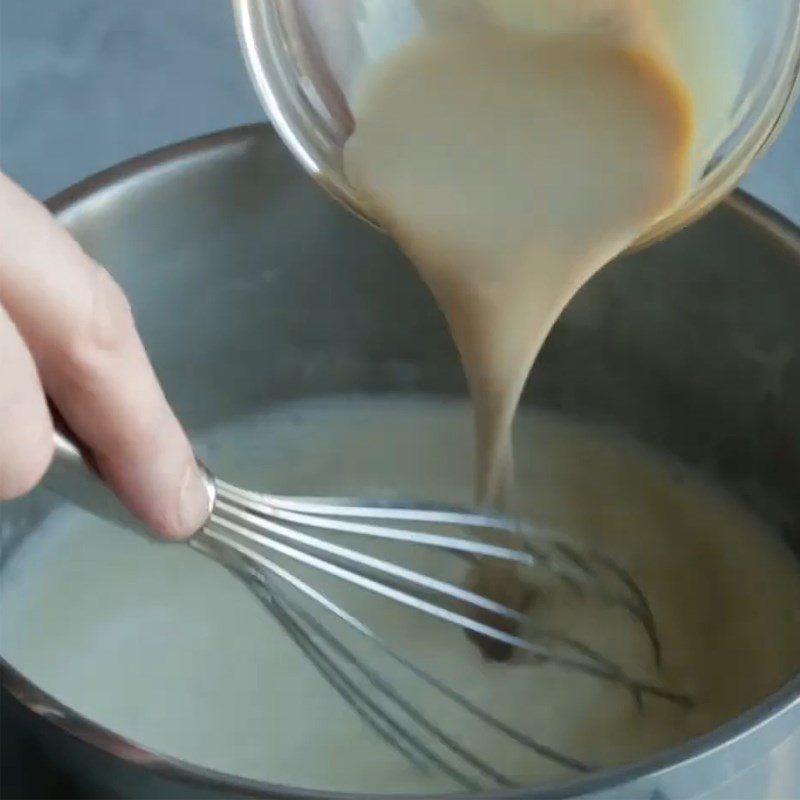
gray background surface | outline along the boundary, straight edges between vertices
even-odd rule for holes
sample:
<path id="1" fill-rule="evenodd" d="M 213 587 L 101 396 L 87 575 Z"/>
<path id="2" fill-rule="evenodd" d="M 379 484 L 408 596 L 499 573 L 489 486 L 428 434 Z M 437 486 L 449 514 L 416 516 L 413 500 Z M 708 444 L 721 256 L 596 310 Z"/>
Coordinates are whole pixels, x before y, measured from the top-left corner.
<path id="1" fill-rule="evenodd" d="M 35 195 L 45 198 L 79 179 L 114 163 L 162 145 L 210 131 L 264 118 L 241 61 L 228 0 L 0 0 L 0 166 Z M 796 110 L 781 139 L 753 170 L 744 186 L 794 220 L 800 222 L 800 111 Z"/>

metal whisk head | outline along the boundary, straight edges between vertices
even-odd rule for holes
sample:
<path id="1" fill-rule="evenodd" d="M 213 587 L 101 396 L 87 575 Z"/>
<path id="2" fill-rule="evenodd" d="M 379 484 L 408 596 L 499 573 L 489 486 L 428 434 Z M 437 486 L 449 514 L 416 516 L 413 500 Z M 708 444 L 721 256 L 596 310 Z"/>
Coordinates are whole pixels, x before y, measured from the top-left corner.
<path id="1" fill-rule="evenodd" d="M 460 559 L 472 568 L 486 564 L 511 565 L 520 571 L 541 569 L 574 595 L 624 609 L 646 631 L 656 665 L 661 661 L 661 647 L 651 609 L 634 579 L 611 559 L 507 518 L 444 507 L 317 498 L 290 498 L 245 491 L 206 474 L 210 513 L 204 528 L 188 540 L 190 545 L 223 565 L 244 582 L 323 677 L 380 739 L 421 770 L 447 776 L 466 789 L 513 786 L 513 781 L 446 730 L 443 723 L 413 703 L 398 685 L 347 644 L 345 633 L 356 633 L 406 674 L 447 698 L 455 707 L 507 739 L 569 769 L 585 773 L 594 767 L 511 726 L 408 656 L 323 588 L 329 579 L 355 587 L 448 626 L 461 629 L 480 642 L 493 642 L 513 650 L 518 662 L 547 663 L 625 688 L 640 707 L 648 696 L 685 707 L 693 705 L 690 697 L 636 678 L 586 643 L 554 630 L 531 628 L 524 612 L 456 581 L 448 581 L 367 551 L 377 543 L 392 543 L 403 550 L 424 548 L 449 559 Z M 125 525 L 134 524 L 99 477 L 75 440 L 59 430 L 55 436 L 56 457 L 44 482 L 53 490 L 99 516 Z M 339 621 L 342 636 L 318 618 L 317 609 Z M 486 542 L 488 532 L 509 534 L 509 546 Z M 349 546 L 354 536 L 364 547 Z"/>
<path id="2" fill-rule="evenodd" d="M 355 535 L 366 543 L 382 541 L 432 549 L 469 562 L 486 559 L 527 568 L 544 568 L 572 593 L 625 609 L 647 634 L 656 663 L 660 663 L 661 648 L 653 615 L 644 595 L 630 575 L 614 561 L 501 517 L 441 507 L 317 498 L 290 498 L 250 492 L 217 480 L 213 511 L 205 528 L 190 540 L 191 545 L 225 565 L 246 583 L 323 677 L 379 737 L 418 768 L 426 771 L 437 770 L 469 789 L 513 785 L 513 781 L 477 755 L 414 704 L 397 687 L 309 611 L 309 603 L 367 639 L 387 657 L 495 731 L 553 761 L 578 772 L 589 772 L 593 766 L 555 749 L 510 726 L 392 646 L 382 635 L 299 574 L 298 567 L 315 570 L 479 637 L 513 648 L 521 660 L 546 662 L 627 688 L 640 706 L 648 695 L 686 707 L 693 705 L 690 697 L 641 681 L 588 645 L 556 631 L 519 629 L 526 615 L 483 594 L 345 544 Z M 468 530 L 490 529 L 514 534 L 513 546 L 498 546 L 467 535 Z M 460 535 L 440 531 L 455 526 Z"/>

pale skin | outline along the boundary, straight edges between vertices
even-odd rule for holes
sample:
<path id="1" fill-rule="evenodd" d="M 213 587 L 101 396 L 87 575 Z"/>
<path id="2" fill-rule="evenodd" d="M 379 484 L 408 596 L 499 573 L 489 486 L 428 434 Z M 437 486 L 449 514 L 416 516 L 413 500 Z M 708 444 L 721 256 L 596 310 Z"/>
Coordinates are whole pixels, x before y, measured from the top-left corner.
<path id="1" fill-rule="evenodd" d="M 167 538 L 186 538 L 201 526 L 207 514 L 207 498 L 190 443 L 166 399 L 137 332 L 129 302 L 109 273 L 89 256 L 45 208 L 7 177 L 0 173 L 0 500 L 9 500 L 28 493 L 41 481 L 52 459 L 54 427 L 47 401 L 51 401 L 72 431 L 89 450 L 104 477 L 122 501 L 149 529 Z"/>

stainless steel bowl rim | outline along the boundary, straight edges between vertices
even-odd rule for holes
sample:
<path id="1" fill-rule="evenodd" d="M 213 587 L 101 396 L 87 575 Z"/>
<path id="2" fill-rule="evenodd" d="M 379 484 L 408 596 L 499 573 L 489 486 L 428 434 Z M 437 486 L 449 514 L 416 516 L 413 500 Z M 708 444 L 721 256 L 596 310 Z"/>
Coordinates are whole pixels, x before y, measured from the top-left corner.
<path id="1" fill-rule="evenodd" d="M 373 795 L 307 790 L 252 780 L 208 769 L 156 752 L 123 737 L 83 716 L 40 689 L 0 656 L 0 687 L 35 715 L 85 743 L 125 762 L 210 789 L 225 789 L 249 796 L 303 800 L 345 800 L 351 798 L 397 799 L 400 795 Z M 631 765 L 599 771 L 585 778 L 528 788 L 473 794 L 447 795 L 451 797 L 475 800 L 482 798 L 544 800 L 577 797 L 594 792 L 609 791 L 641 778 L 657 779 L 660 774 L 692 763 L 731 745 L 791 711 L 800 711 L 800 676 L 799 672 L 782 688 L 755 707 L 709 733 Z M 246 146 L 269 130 L 269 125 L 250 124 L 205 135 L 155 150 L 102 171 L 68 188 L 47 201 L 47 205 L 56 216 L 65 221 L 78 205 L 103 193 L 122 191 L 126 184 L 135 182 L 168 165 Z M 800 228 L 769 207 L 742 191 L 738 191 L 725 202 L 742 215 L 750 219 L 796 254 L 800 266 Z M 662 796 L 655 790 L 643 800 L 653 800 Z"/>

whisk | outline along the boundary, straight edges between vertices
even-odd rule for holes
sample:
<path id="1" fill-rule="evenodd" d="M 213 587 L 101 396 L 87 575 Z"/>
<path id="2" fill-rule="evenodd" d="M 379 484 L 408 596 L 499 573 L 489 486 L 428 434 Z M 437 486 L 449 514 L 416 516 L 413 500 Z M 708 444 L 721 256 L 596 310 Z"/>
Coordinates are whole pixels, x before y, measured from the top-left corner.
<path id="1" fill-rule="evenodd" d="M 513 727 L 395 647 L 368 624 L 302 576 L 309 571 L 332 577 L 485 640 L 497 642 L 536 663 L 547 662 L 626 688 L 640 707 L 648 696 L 685 707 L 693 705 L 689 696 L 640 680 L 587 644 L 557 631 L 527 628 L 520 633 L 524 613 L 462 586 L 344 544 L 354 536 L 366 544 L 385 541 L 407 546 L 430 548 L 451 557 L 477 563 L 484 559 L 545 570 L 574 594 L 624 609 L 645 630 L 656 664 L 661 662 L 661 646 L 652 612 L 643 593 L 629 573 L 612 559 L 504 517 L 443 506 L 330 498 L 286 497 L 249 491 L 224 482 L 205 470 L 210 512 L 204 525 L 187 543 L 223 566 L 243 581 L 329 685 L 381 740 L 421 771 L 445 775 L 467 790 L 514 786 L 514 781 L 465 745 L 350 646 L 316 611 L 333 617 L 344 629 L 359 634 L 402 669 L 443 695 L 464 712 L 505 737 L 570 770 L 587 773 L 596 766 L 558 750 Z M 101 517 L 129 526 L 136 525 L 95 472 L 75 441 L 58 431 L 55 460 L 44 482 L 49 489 Z M 468 534 L 489 529 L 510 534 L 513 546 L 494 545 Z"/>

